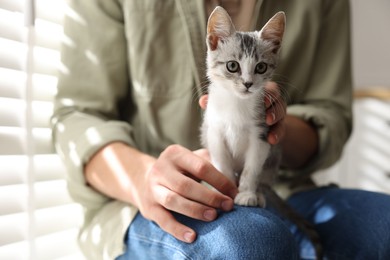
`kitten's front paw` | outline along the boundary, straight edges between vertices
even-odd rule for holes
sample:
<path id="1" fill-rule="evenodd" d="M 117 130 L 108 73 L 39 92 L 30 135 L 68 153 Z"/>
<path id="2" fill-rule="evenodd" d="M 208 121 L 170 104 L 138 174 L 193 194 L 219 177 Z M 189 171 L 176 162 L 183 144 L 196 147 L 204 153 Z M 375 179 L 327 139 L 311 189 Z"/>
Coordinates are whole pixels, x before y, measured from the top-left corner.
<path id="1" fill-rule="evenodd" d="M 246 191 L 244 192 L 242 192 L 238 193 L 234 200 L 235 204 L 243 206 L 258 206 L 259 204 L 257 194 L 252 192 Z"/>

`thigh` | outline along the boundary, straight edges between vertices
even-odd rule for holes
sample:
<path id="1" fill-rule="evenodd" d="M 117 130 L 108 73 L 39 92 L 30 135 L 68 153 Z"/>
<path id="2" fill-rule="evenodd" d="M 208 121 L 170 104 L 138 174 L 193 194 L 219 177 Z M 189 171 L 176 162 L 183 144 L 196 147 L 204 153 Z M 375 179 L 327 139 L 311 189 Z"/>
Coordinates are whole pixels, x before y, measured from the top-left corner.
<path id="1" fill-rule="evenodd" d="M 176 239 L 163 231 L 154 223 L 144 218 L 139 213 L 129 228 L 126 241 L 127 249 L 125 254 L 117 259 L 214 259 L 227 259 L 231 260 L 240 259 L 297 259 L 298 253 L 298 247 L 293 237 L 286 224 L 278 217 L 264 209 L 247 207 L 240 207 L 236 206 L 233 211 L 226 213 L 221 212 L 219 216 L 215 221 L 209 222 L 198 221 L 181 215 L 174 215 L 178 220 L 196 230 L 198 235 L 196 241 L 191 244 L 187 244 Z"/>
<path id="2" fill-rule="evenodd" d="M 330 259 L 390 259 L 390 195 L 358 190 L 346 189 L 342 189 L 334 188 L 322 188 L 293 195 L 288 201 L 295 209 L 314 224 L 320 235 L 325 251 L 326 256 Z M 293 232 L 298 239 L 302 249 L 308 245 L 298 231 L 293 230 Z"/>

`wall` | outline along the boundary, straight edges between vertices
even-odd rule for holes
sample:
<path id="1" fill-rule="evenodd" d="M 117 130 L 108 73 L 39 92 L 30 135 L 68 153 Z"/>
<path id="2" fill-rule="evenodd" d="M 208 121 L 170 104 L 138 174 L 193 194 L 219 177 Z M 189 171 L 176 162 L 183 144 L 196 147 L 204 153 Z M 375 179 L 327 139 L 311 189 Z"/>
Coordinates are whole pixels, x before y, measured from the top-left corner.
<path id="1" fill-rule="evenodd" d="M 364 88 L 370 86 L 386 86 L 390 88 L 390 0 L 375 0 L 371 1 L 363 0 L 351 0 L 352 22 L 352 41 L 353 69 L 356 88 Z"/>
<path id="2" fill-rule="evenodd" d="M 320 172 L 316 177 L 317 182 L 321 184 L 332 182 L 337 183 L 344 187 L 361 188 L 368 190 L 390 193 L 390 0 L 351 0 L 352 24 L 352 46 L 354 86 L 357 91 L 370 90 L 381 88 L 385 90 L 380 92 L 382 99 L 365 97 L 356 98 L 353 106 L 354 116 L 354 131 L 346 146 L 341 160 L 331 168 Z"/>

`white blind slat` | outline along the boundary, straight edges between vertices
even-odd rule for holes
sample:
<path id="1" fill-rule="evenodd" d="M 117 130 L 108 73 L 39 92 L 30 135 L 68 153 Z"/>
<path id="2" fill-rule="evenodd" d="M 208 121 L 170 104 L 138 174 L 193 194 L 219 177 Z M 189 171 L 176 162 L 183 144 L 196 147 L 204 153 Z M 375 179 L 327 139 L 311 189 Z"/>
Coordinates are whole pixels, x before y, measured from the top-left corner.
<path id="1" fill-rule="evenodd" d="M 68 8 L 64 0 L 36 0 L 36 14 L 37 18 L 52 22 L 53 23 L 62 24 L 62 22 L 65 10 Z"/>
<path id="2" fill-rule="evenodd" d="M 6 127 L 0 126 L 0 156 L 3 155 L 18 155 L 26 153 L 25 142 L 25 138 L 24 131 L 22 128 L 16 127 Z"/>
<path id="3" fill-rule="evenodd" d="M 23 24 L 24 26 L 23 14 L 21 13 L 16 13 L 11 11 L 5 10 L 1 10 L 0 8 L 0 38 L 6 38 L 12 40 L 21 42 L 24 41 Z"/>
<path id="4" fill-rule="evenodd" d="M 41 47 L 34 47 L 34 72 L 37 73 L 55 76 L 57 75 L 59 64 L 60 58 L 60 54 L 59 50 L 54 50 Z"/>
<path id="5" fill-rule="evenodd" d="M 33 76 L 32 80 L 33 88 L 33 99 L 35 100 L 44 101 L 48 101 L 52 102 L 54 97 L 57 92 L 57 81 L 58 83 L 57 77 L 51 75 L 47 75 L 35 73 Z"/>
<path id="6" fill-rule="evenodd" d="M 35 31 L 36 45 L 42 47 L 50 49 L 58 50 L 60 49 L 61 41 L 63 34 L 62 26 L 59 24 L 40 19 L 37 19 L 35 25 L 36 30 Z"/>
<path id="7" fill-rule="evenodd" d="M 2 9 L 17 12 L 23 12 L 25 4 L 24 0 L 4 0 L 0 1 L 0 9 Z"/>
<path id="8" fill-rule="evenodd" d="M 0 259 L 29 259 L 29 243 L 25 241 L 21 242 L 20 242 L 4 245 L 5 246 L 0 246 Z"/>
<path id="9" fill-rule="evenodd" d="M 66 180 L 54 180 L 52 181 L 42 181 L 35 183 L 34 187 L 35 191 L 35 201 L 36 199 L 35 208 L 38 209 L 54 207 L 60 205 L 64 205 L 73 203 L 67 191 L 66 184 Z"/>
<path id="10" fill-rule="evenodd" d="M 53 113 L 53 103 L 51 102 L 38 101 L 34 101 L 32 105 L 33 113 L 33 125 L 34 127 L 43 128 L 49 128 L 50 126 L 50 119 Z"/>
<path id="11" fill-rule="evenodd" d="M 16 99 L 4 98 L 0 97 L 0 125 L 4 126 L 15 127 L 22 127 L 25 121 L 25 102 L 22 102 L 24 101 L 20 99 Z"/>
<path id="12" fill-rule="evenodd" d="M 24 85 L 26 82 L 26 74 L 22 71 L 3 68 L 0 67 L 0 97 L 19 98 L 20 100 L 23 96 L 23 89 Z"/>
<path id="13" fill-rule="evenodd" d="M 76 244 L 78 231 L 77 229 L 72 229 L 61 232 L 55 233 L 45 236 L 39 237 L 36 242 L 37 252 L 37 259 L 44 259 L 42 260 L 49 259 L 63 259 L 63 255 L 70 257 L 68 254 L 72 254 L 78 258 L 67 258 L 74 260 L 86 260 L 81 254 L 77 254 L 79 251 L 77 243 Z M 52 248 L 55 250 L 47 250 L 47 248 Z M 62 242 L 66 240 L 66 243 Z"/>
<path id="14" fill-rule="evenodd" d="M 54 148 L 52 144 L 51 135 L 51 129 L 45 128 L 35 128 L 32 130 L 33 134 L 34 152 L 37 154 L 49 154 L 54 153 Z"/>
<path id="15" fill-rule="evenodd" d="M 25 213 L 17 213 L 19 214 L 4 215 L 0 216 L 0 228 L 1 232 L 0 241 L 0 247 L 5 245 L 22 241 L 28 239 L 28 215 Z"/>
<path id="16" fill-rule="evenodd" d="M 12 185 L 8 186 L 3 186 L 0 190 L 0 215 L 6 215 L 18 213 L 22 212 L 27 211 L 27 202 L 26 197 L 28 197 L 28 193 L 27 186 L 25 185 Z"/>
<path id="17" fill-rule="evenodd" d="M 27 48 L 28 47 L 24 44 L 16 41 L 0 38 L 0 67 L 18 70 L 23 70 L 24 67 L 26 62 Z"/>
<path id="18" fill-rule="evenodd" d="M 28 161 L 26 156 L 22 155 L 2 155 L 0 158 L 0 187 L 5 186 L 19 184 L 27 182 L 26 174 L 28 169 Z"/>
<path id="19" fill-rule="evenodd" d="M 66 177 L 66 170 L 63 164 L 58 155 L 52 154 L 45 154 L 41 155 L 35 155 L 33 159 L 36 172 L 35 180 L 38 181 L 45 181 L 61 179 L 65 179 Z"/>
<path id="20" fill-rule="evenodd" d="M 70 229 L 79 227 L 81 223 L 80 218 L 70 217 L 73 216 L 81 216 L 82 212 L 81 206 L 76 204 L 71 204 L 49 208 L 35 210 L 34 218 L 36 226 L 36 235 L 37 237 L 46 235 L 57 232 L 64 231 Z"/>

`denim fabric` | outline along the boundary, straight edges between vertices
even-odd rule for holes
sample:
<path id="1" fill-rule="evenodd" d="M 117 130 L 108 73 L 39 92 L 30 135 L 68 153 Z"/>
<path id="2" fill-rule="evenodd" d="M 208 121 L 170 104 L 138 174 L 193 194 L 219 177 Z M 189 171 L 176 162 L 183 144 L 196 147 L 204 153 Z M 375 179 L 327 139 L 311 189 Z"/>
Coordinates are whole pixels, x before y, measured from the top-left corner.
<path id="1" fill-rule="evenodd" d="M 272 208 L 266 209 L 236 206 L 233 211 L 226 213 L 220 213 L 218 219 L 209 223 L 191 219 L 181 215 L 175 215 L 181 222 L 195 229 L 198 233 L 197 240 L 191 244 L 180 242 L 160 229 L 157 225 L 138 214 L 130 226 L 126 238 L 127 251 L 117 260 L 134 259 L 155 259 L 160 260 L 167 259 L 171 260 L 180 259 L 227 259 L 231 260 L 240 259 L 276 259 L 280 260 L 301 259 L 314 259 L 314 251 L 311 244 L 293 224 L 279 216 Z M 390 196 L 371 192 L 333 188 L 323 188 L 299 193 L 291 197 L 288 201 L 293 207 L 308 219 L 314 222 L 323 242 L 327 259 L 390 259 Z"/>
<path id="2" fill-rule="evenodd" d="M 317 231 L 319 232 L 327 259 L 336 260 L 352 259 L 371 260 L 382 260 L 390 259 L 390 195 L 359 190 L 332 188 L 322 188 L 310 191 L 302 192 L 292 196 L 287 202 L 291 205 L 307 219 L 315 224 Z M 310 244 L 294 226 L 289 226 L 301 247 L 301 259 L 313 259 L 313 251 Z"/>

